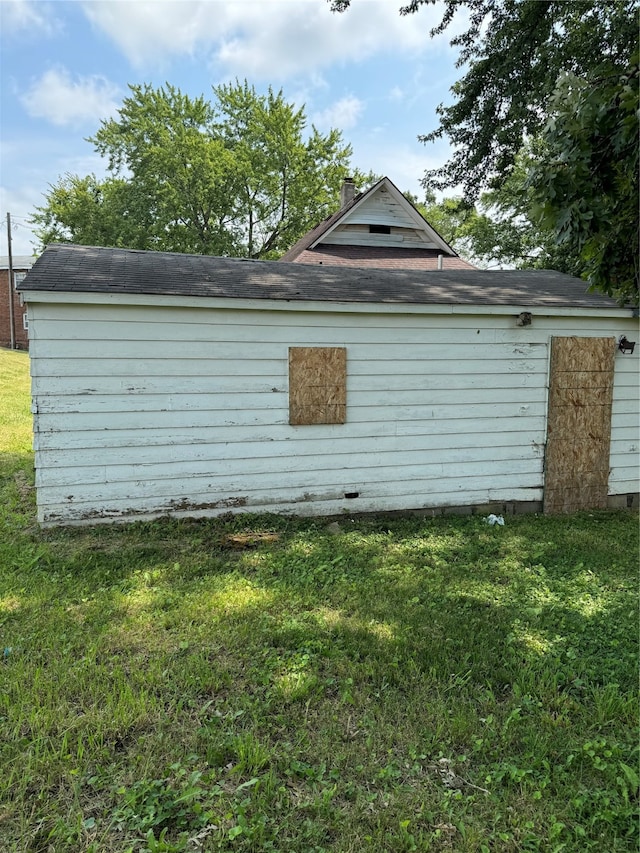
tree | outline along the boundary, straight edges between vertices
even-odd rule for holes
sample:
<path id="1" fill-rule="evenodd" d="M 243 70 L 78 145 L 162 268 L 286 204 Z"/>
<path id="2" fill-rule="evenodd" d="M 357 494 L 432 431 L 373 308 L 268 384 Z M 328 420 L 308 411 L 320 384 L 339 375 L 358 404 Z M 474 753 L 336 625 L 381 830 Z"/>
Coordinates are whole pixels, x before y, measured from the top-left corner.
<path id="1" fill-rule="evenodd" d="M 38 226 L 36 232 L 43 246 L 49 243 L 72 242 L 85 245 L 127 247 L 145 249 L 153 247 L 151 236 L 154 225 L 150 210 L 146 208 L 130 182 L 119 178 L 109 178 L 100 182 L 93 174 L 83 177 L 67 173 L 49 190 L 46 207 L 38 208 L 32 219 Z"/>
<path id="2" fill-rule="evenodd" d="M 493 192 L 501 210 L 502 225 L 517 226 L 511 236 L 543 238 L 542 252 L 599 288 L 622 299 L 638 300 L 638 107 L 637 52 L 638 32 L 637 0 L 444 0 L 444 14 L 431 35 L 443 34 L 459 11 L 468 12 L 468 28 L 450 41 L 459 51 L 457 66 L 466 70 L 452 89 L 455 103 L 438 106 L 439 126 L 419 138 L 426 143 L 446 135 L 454 147 L 451 157 L 443 167 L 425 173 L 425 185 L 442 189 L 461 185 L 466 202 L 476 202 L 484 193 Z M 511 216 L 500 198 L 517 172 L 518 158 L 529 157 L 535 147 L 525 182 L 518 180 L 526 206 L 518 202 Z M 412 0 L 399 11 L 407 15 L 437 0 Z M 335 11 L 344 11 L 352 0 L 328 0 Z M 534 230 L 527 236 L 527 221 Z"/>
<path id="3" fill-rule="evenodd" d="M 530 172 L 541 144 L 533 140 L 519 153 L 512 169 L 501 186 L 483 193 L 476 206 L 470 207 L 475 215 L 468 215 L 463 223 L 458 237 L 463 247 L 480 266 L 506 265 L 518 268 L 552 269 L 572 275 L 579 275 L 583 268 L 578 252 L 566 246 L 559 247 L 553 225 L 542 221 L 535 208 L 534 192 L 529 183 Z M 468 210 L 470 203 L 460 199 L 458 203 Z"/>
<path id="4" fill-rule="evenodd" d="M 214 89 L 220 114 L 218 129 L 226 149 L 231 153 L 234 163 L 235 195 L 246 251 L 249 257 L 275 257 L 283 253 L 304 233 L 338 207 L 339 189 L 347 174 L 351 148 L 343 143 L 341 133 L 335 129 L 322 136 L 314 126 L 307 140 L 302 141 L 306 122 L 303 109 L 296 110 L 284 101 L 281 91 L 276 94 L 270 89 L 265 97 L 259 97 L 245 81 L 244 85 L 223 85 Z"/>
<path id="5" fill-rule="evenodd" d="M 450 42 L 459 51 L 457 67 L 467 69 L 462 77 L 452 88 L 456 102 L 438 107 L 439 126 L 419 138 L 426 142 L 447 136 L 455 149 L 446 166 L 427 173 L 427 183 L 440 189 L 462 185 L 466 198 L 475 199 L 490 186 L 498 185 L 505 179 L 526 139 L 537 136 L 546 122 L 548 103 L 561 73 L 571 72 L 579 76 L 597 76 L 603 64 L 624 68 L 637 45 L 638 27 L 636 0 L 469 0 L 444 0 L 444 11 L 440 24 L 431 30 L 432 37 L 444 33 L 459 11 L 468 14 L 468 28 Z M 399 9 L 401 14 L 414 14 L 424 5 L 439 5 L 441 0 L 413 0 Z M 349 7 L 351 0 L 329 0 L 332 10 L 343 11 Z"/>
<path id="6" fill-rule="evenodd" d="M 527 188 L 528 170 L 532 154 L 528 151 L 519 155 L 514 169 L 502 187 L 483 193 L 476 204 L 460 196 L 446 197 L 437 202 L 435 192 L 427 190 L 423 204 L 406 194 L 443 238 L 453 246 L 463 258 L 482 268 L 501 267 L 552 269 L 575 275 L 580 267 L 578 259 L 564 248 L 557 247 L 553 229 L 544 226 L 530 215 L 532 190 Z"/>
<path id="7" fill-rule="evenodd" d="M 248 83 L 215 87 L 213 104 L 203 97 L 191 98 L 174 87 L 131 86 L 116 119 L 104 121 L 90 142 L 107 161 L 109 176 L 101 182 L 93 176 L 65 175 L 46 195 L 46 204 L 35 211 L 36 234 L 43 244 L 54 240 L 158 250 L 255 257 L 276 257 L 337 206 L 343 177 L 353 173 L 359 181 L 368 178 L 350 167 L 351 148 L 334 129 L 324 136 L 314 126 L 307 135 L 304 111 L 286 102 L 281 92 L 259 95 Z"/>
<path id="8" fill-rule="evenodd" d="M 639 182 L 639 58 L 637 53 L 622 74 L 614 70 L 596 81 L 583 79 L 568 73 L 560 79 L 550 105 L 550 117 L 543 131 L 541 152 L 533 160 L 527 179 L 527 188 L 532 199 L 532 212 L 541 226 L 554 231 L 559 248 L 580 259 L 584 276 L 596 287 L 623 301 L 638 302 L 639 266 L 638 190 Z"/>

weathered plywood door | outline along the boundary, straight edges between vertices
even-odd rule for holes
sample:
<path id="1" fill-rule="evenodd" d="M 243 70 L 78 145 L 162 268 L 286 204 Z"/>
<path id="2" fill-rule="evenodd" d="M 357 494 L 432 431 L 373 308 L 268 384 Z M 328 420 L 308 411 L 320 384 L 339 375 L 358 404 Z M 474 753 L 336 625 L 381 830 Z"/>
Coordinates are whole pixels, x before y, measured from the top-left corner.
<path id="1" fill-rule="evenodd" d="M 549 386 L 549 399 L 545 469 L 544 512 L 549 514 L 574 512 L 583 509 L 606 508 L 607 502 L 610 455 L 611 412 L 614 370 L 615 338 L 554 337 L 552 341 Z"/>

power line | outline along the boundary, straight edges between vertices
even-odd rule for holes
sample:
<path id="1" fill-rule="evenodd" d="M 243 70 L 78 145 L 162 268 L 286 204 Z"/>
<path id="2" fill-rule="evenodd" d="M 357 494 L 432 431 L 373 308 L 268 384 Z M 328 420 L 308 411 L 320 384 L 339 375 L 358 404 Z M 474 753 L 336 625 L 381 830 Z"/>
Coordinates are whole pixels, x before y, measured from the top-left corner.
<path id="1" fill-rule="evenodd" d="M 19 214 L 11 213 L 12 225 L 16 224 L 17 219 L 19 224 L 29 227 L 30 225 L 29 218 L 29 214 Z M 4 218 L 6 222 L 6 215 Z"/>

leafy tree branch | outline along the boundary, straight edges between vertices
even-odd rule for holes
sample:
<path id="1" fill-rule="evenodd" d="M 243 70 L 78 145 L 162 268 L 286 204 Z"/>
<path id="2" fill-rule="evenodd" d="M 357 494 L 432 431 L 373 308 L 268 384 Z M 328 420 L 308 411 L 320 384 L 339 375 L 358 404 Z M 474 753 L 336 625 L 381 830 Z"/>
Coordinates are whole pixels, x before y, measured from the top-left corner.
<path id="1" fill-rule="evenodd" d="M 287 102 L 281 91 L 260 95 L 246 81 L 214 87 L 211 103 L 202 96 L 191 98 L 170 84 L 157 89 L 148 85 L 131 86 L 116 118 L 105 121 L 89 141 L 108 164 L 109 176 L 100 182 L 93 176 L 66 175 L 50 188 L 44 205 L 35 212 L 36 233 L 43 245 L 54 240 L 147 249 L 267 258 L 279 257 L 298 238 L 339 206 L 339 189 L 345 177 L 351 173 L 362 186 L 369 178 L 350 166 L 351 148 L 336 129 L 322 135 L 315 127 L 308 128 L 304 110 Z"/>

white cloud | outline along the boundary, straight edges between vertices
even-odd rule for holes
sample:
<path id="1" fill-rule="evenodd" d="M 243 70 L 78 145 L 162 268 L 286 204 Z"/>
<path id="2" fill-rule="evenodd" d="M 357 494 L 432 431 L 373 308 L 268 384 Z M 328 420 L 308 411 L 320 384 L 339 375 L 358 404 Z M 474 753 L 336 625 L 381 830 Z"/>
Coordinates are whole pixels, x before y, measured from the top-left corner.
<path id="1" fill-rule="evenodd" d="M 218 0 L 212 3 L 205 0 L 167 0 L 161 3 L 144 0 L 132 3 L 84 0 L 83 10 L 94 26 L 108 35 L 133 64 L 139 67 L 162 65 L 175 56 L 206 54 L 229 75 L 257 79 L 282 80 L 301 73 L 310 73 L 337 63 L 363 59 L 375 54 L 401 50 L 405 54 L 422 52 L 427 46 L 446 45 L 448 38 L 442 38 L 436 43 L 430 41 L 428 32 L 442 12 L 427 5 L 418 15 L 400 16 L 397 4 L 388 0 L 359 0 L 344 14 L 332 13 L 326 0 Z"/>
<path id="2" fill-rule="evenodd" d="M 364 109 L 364 102 L 353 96 L 348 96 L 341 99 L 321 112 L 313 116 L 313 123 L 320 128 L 335 128 L 342 131 L 353 127 L 357 124 L 358 120 Z"/>
<path id="3" fill-rule="evenodd" d="M 217 28 L 215 22 L 219 6 L 218 2 L 199 2 L 195 0 L 168 0 L 164 3 L 153 0 L 139 0 L 135 2 L 115 2 L 111 0 L 86 0 L 82 4 L 85 14 L 95 28 L 104 32 L 111 38 L 134 65 L 152 64 L 163 64 L 164 58 L 192 53 L 199 44 L 208 42 Z"/>
<path id="4" fill-rule="evenodd" d="M 61 27 L 60 21 L 52 15 L 50 6 L 28 0 L 0 0 L 0 18 L 3 34 L 10 35 L 20 32 L 23 37 L 26 31 L 32 34 L 36 32 L 52 35 L 60 31 Z"/>
<path id="5" fill-rule="evenodd" d="M 117 97 L 119 93 L 118 87 L 102 76 L 96 75 L 78 78 L 74 81 L 68 71 L 60 66 L 49 70 L 43 74 L 41 78 L 33 82 L 28 91 L 20 99 L 31 117 L 43 118 L 58 126 L 72 125 L 77 126 L 90 123 L 95 125 L 102 119 L 108 118 L 115 113 L 119 105 Z"/>

